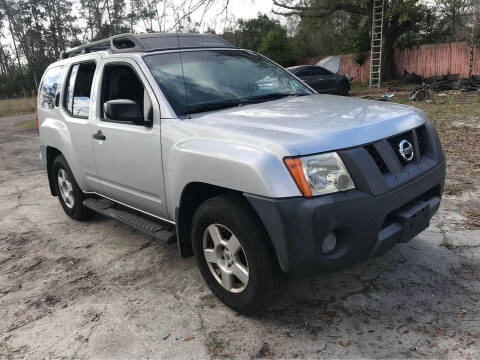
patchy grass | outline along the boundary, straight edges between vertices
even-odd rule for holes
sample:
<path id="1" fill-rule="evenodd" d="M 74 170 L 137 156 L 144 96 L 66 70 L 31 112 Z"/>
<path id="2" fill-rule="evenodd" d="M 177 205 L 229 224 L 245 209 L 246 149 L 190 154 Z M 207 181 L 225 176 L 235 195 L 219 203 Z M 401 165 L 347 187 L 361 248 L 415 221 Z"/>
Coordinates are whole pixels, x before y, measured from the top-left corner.
<path id="1" fill-rule="evenodd" d="M 457 184 L 446 184 L 444 188 L 444 194 L 447 195 L 458 195 L 462 192 L 463 188 L 461 185 Z"/>
<path id="2" fill-rule="evenodd" d="M 352 82 L 351 85 L 351 90 L 357 90 L 368 89 L 369 87 L 369 83 L 367 82 Z"/>
<path id="3" fill-rule="evenodd" d="M 36 108 L 36 97 L 28 97 L 26 98 L 4 99 L 0 99 L 0 117 L 12 116 L 16 115 L 27 114 L 35 112 Z"/>
<path id="4" fill-rule="evenodd" d="M 393 102 L 405 105 L 413 105 L 412 102 L 409 97 L 399 97 L 401 98 L 393 99 Z"/>
<path id="5" fill-rule="evenodd" d="M 430 121 L 434 123 L 446 152 L 447 164 L 447 178 L 461 185 L 447 185 L 444 192 L 448 195 L 457 195 L 463 190 L 472 190 L 478 182 L 480 171 L 480 153 L 479 149 L 480 139 L 480 96 L 478 92 L 465 93 L 453 92 L 441 92 L 445 95 L 436 94 L 432 92 L 430 100 L 419 102 L 410 101 L 408 97 L 392 98 L 394 102 L 415 106 L 425 112 Z"/>
<path id="6" fill-rule="evenodd" d="M 467 225 L 472 229 L 480 229 L 480 210 L 476 209 L 469 209 L 464 211 L 464 213 L 467 218 Z"/>
<path id="7" fill-rule="evenodd" d="M 18 122 L 15 125 L 25 131 L 35 130 L 37 126 L 36 119 L 31 119 L 33 120 L 30 120 Z"/>

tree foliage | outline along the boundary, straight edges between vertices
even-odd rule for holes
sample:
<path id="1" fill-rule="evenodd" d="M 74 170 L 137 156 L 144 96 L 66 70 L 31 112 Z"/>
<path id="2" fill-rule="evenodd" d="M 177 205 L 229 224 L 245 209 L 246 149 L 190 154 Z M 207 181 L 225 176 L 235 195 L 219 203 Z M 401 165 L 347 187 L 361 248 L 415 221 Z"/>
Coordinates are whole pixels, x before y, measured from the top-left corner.
<path id="1" fill-rule="evenodd" d="M 263 38 L 261 43 L 258 48 L 259 52 L 272 59 L 282 65 L 287 66 L 292 65 L 292 47 L 287 37 L 287 31 L 283 28 L 275 28 L 269 30 Z"/>
<path id="2" fill-rule="evenodd" d="M 272 0 L 275 6 L 274 13 L 286 17 L 296 17 L 300 19 L 298 37 L 309 42 L 303 54 L 311 54 L 314 50 L 307 48 L 313 44 L 317 47 L 334 53 L 343 50 L 359 54 L 358 61 L 362 60 L 360 55 L 370 48 L 371 28 L 373 13 L 373 0 Z M 394 48 L 398 46 L 409 46 L 432 42 L 445 41 L 447 32 L 453 33 L 449 40 L 453 41 L 464 40 L 466 31 L 460 36 L 456 36 L 459 28 L 466 29 L 466 25 L 473 22 L 467 11 L 471 11 L 473 2 L 469 0 L 441 0 L 437 2 L 440 7 L 429 6 L 422 0 L 385 0 L 384 25 L 383 29 L 384 43 L 384 78 L 390 79 L 393 75 L 393 60 Z M 331 45 L 318 43 L 328 39 Z M 304 25 L 307 30 L 302 32 Z"/>

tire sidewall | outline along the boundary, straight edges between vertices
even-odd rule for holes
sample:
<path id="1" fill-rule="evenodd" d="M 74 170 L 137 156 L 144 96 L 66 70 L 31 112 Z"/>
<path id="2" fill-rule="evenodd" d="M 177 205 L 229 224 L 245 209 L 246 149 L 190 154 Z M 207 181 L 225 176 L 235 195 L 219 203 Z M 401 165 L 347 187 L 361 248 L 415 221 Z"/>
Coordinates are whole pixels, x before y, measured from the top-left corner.
<path id="1" fill-rule="evenodd" d="M 83 209 L 82 200 L 83 202 L 83 194 L 76 182 L 72 172 L 66 161 L 64 157 L 60 155 L 55 158 L 53 166 L 53 176 L 54 186 L 60 203 L 64 211 L 71 217 L 75 218 L 80 217 Z M 74 197 L 74 205 L 71 209 L 66 205 L 61 195 L 59 186 L 58 181 L 58 171 L 62 169 L 67 172 L 68 176 L 72 185 Z"/>
<path id="2" fill-rule="evenodd" d="M 192 230 L 193 249 L 197 264 L 204 280 L 217 297 L 223 302 L 232 308 L 240 312 L 244 312 L 253 307 L 261 301 L 262 290 L 265 286 L 265 275 L 261 260 L 259 256 L 255 245 L 255 241 L 265 241 L 260 238 L 263 234 L 259 234 L 259 228 L 244 216 L 235 212 L 230 213 L 222 207 L 214 207 L 213 204 L 206 204 L 197 211 Z M 234 233 L 243 247 L 249 268 L 249 280 L 245 289 L 239 293 L 233 293 L 228 291 L 221 286 L 211 272 L 203 254 L 203 239 L 204 233 L 208 226 L 214 224 L 219 224 L 224 226 Z"/>
<path id="3" fill-rule="evenodd" d="M 338 88 L 338 94 L 344 96 L 348 96 L 350 89 L 350 87 L 348 83 L 344 81 L 341 81 Z"/>

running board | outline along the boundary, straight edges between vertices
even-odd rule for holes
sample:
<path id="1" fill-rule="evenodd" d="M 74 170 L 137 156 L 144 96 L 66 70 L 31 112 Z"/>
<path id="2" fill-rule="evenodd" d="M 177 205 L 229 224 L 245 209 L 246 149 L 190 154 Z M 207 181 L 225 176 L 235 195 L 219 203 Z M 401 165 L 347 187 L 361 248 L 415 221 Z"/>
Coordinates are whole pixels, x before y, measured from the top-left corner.
<path id="1" fill-rule="evenodd" d="M 88 198 L 83 201 L 84 206 L 102 215 L 122 222 L 132 227 L 137 230 L 146 234 L 166 245 L 174 243 L 176 240 L 176 234 L 168 227 L 147 219 L 123 208 L 118 208 L 113 201 L 105 199 Z"/>

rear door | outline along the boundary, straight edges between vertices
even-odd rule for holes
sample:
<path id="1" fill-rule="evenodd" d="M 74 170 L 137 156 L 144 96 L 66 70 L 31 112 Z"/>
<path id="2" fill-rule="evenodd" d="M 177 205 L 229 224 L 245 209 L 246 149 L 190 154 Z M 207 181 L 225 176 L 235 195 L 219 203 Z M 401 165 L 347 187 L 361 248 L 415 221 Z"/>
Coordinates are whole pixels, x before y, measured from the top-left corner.
<path id="1" fill-rule="evenodd" d="M 62 149 L 73 172 L 77 181 L 83 190 L 87 192 L 96 191 L 100 190 L 90 138 L 91 126 L 89 120 L 95 108 L 93 101 L 92 90 L 97 72 L 99 55 L 89 55 L 88 59 L 79 58 L 69 63 L 65 70 L 66 74 L 64 84 L 60 98 L 56 100 L 59 108 L 59 113 L 62 118 L 62 125 L 68 127 L 67 137 L 63 140 L 68 144 L 68 149 Z"/>
<path id="2" fill-rule="evenodd" d="M 336 89 L 336 81 L 338 76 L 325 69 L 321 67 L 316 66 L 311 68 L 313 73 L 312 78 L 312 82 L 317 86 L 321 86 L 322 91 L 329 92 Z"/>
<path id="3" fill-rule="evenodd" d="M 167 217 L 162 166 L 162 159 L 160 137 L 160 113 L 158 103 L 153 92 L 140 68 L 133 59 L 108 60 L 102 64 L 101 76 L 97 90 L 98 95 L 96 116 L 92 123 L 91 143 L 94 150 L 97 171 L 102 187 L 100 194 L 141 211 L 160 217 Z M 149 126 L 111 119 L 107 119 L 104 112 L 104 102 L 116 99 L 128 99 L 137 102 L 143 111 L 145 118 L 150 117 L 153 123 Z"/>

